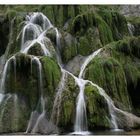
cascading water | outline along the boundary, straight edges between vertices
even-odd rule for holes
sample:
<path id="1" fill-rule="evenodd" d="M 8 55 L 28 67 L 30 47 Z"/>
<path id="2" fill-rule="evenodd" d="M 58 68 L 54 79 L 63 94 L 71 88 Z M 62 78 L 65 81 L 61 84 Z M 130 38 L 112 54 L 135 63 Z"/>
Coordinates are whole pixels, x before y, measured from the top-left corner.
<path id="1" fill-rule="evenodd" d="M 34 40 L 35 39 L 41 34 L 42 30 L 40 26 L 38 25 L 32 24 L 34 23 L 27 22 L 27 25 L 24 26 L 22 33 L 22 37 L 21 46 L 23 50 L 24 48 L 23 47 L 25 42 L 29 40 Z"/>
<path id="2" fill-rule="evenodd" d="M 74 128 L 74 134 L 88 134 L 87 116 L 86 113 L 86 106 L 84 94 L 84 90 L 87 83 L 89 83 L 98 89 L 100 95 L 104 97 L 104 98 L 107 102 L 111 119 L 112 127 L 116 129 L 118 128 L 118 126 L 116 120 L 115 111 L 117 110 L 119 113 L 119 109 L 117 109 L 114 105 L 112 100 L 111 99 L 105 92 L 102 88 L 88 80 L 86 80 L 82 79 L 86 66 L 102 51 L 102 48 L 97 50 L 93 54 L 88 57 L 87 58 L 82 66 L 78 77 L 75 76 L 71 73 L 63 69 L 61 57 L 60 52 L 61 46 L 60 37 L 60 33 L 59 33 L 57 28 L 54 28 L 48 18 L 41 13 L 37 12 L 39 13 L 30 13 L 32 14 L 26 16 L 26 25 L 23 27 L 22 34 L 21 48 L 20 52 L 26 54 L 28 54 L 29 50 L 37 43 L 39 45 L 45 56 L 51 56 L 52 55 L 49 50 L 47 44 L 45 43 L 48 39 L 45 35 L 48 29 L 53 28 L 55 29 L 56 33 L 56 49 L 57 57 L 58 65 L 59 63 L 61 69 L 62 75 L 55 98 L 51 116 L 51 120 L 54 120 L 54 115 L 57 114 L 56 117 L 60 114 L 59 110 L 61 103 L 61 92 L 62 94 L 64 87 L 65 89 L 65 78 L 66 80 L 68 74 L 72 76 L 74 78 L 75 82 L 79 88 L 79 93 L 77 97 L 76 104 L 76 114 Z M 43 84 L 42 69 L 42 65 L 38 57 L 34 56 L 31 56 L 31 66 L 34 60 L 38 67 L 39 86 L 41 97 L 41 101 L 42 113 L 40 114 L 36 112 L 38 111 L 33 111 L 30 118 L 26 132 L 31 132 L 35 133 L 37 131 L 39 123 L 40 123 L 41 119 L 45 117 L 45 101 L 43 95 Z M 1 92 L 4 93 L 5 87 L 5 81 L 7 73 L 8 65 L 13 59 L 14 63 L 15 78 L 16 80 L 16 61 L 15 56 L 12 56 L 6 63 L 3 72 L 1 82 Z M 3 99 L 3 94 L 0 94 L 0 104 Z M 14 101 L 16 104 L 17 100 L 17 96 L 15 96 Z M 7 97 L 7 101 L 11 97 Z M 56 125 L 58 121 L 59 120 L 56 120 Z M 17 106 L 16 105 L 15 103 L 15 109 Z M 32 70 L 32 65 L 31 67 L 31 72 Z M 54 109 L 57 107 L 57 110 Z M 36 116 L 36 118 L 33 117 Z"/>
<path id="3" fill-rule="evenodd" d="M 83 74 L 84 71 L 86 67 L 89 63 L 90 61 L 94 59 L 94 57 L 100 53 L 102 49 L 101 47 L 100 49 L 99 49 L 91 54 L 92 55 L 89 55 L 81 67 L 80 72 L 78 77 L 81 78 L 82 78 Z"/>
<path id="4" fill-rule="evenodd" d="M 60 109 L 61 101 L 61 94 L 64 89 L 65 85 L 65 82 L 67 78 L 67 74 L 64 70 L 64 69 L 61 68 L 62 76 L 59 84 L 58 89 L 56 93 L 56 95 L 53 106 L 52 113 L 50 119 L 51 117 L 51 121 L 56 122 L 56 125 L 58 123 L 58 119 L 53 117 L 56 115 L 54 114 L 58 114 L 55 116 L 59 116 L 60 112 L 59 107 Z"/>
<path id="5" fill-rule="evenodd" d="M 130 23 L 128 23 L 127 26 L 128 26 L 128 30 L 131 36 L 133 36 L 133 33 L 135 29 L 133 25 Z"/>
<path id="6" fill-rule="evenodd" d="M 117 130 L 118 128 L 117 122 L 116 121 L 116 117 L 114 111 L 114 105 L 112 100 L 111 99 L 105 92 L 102 88 L 97 85 L 92 83 L 92 82 L 88 80 L 88 82 L 89 82 L 98 89 L 98 90 L 101 96 L 102 95 L 104 97 L 107 102 L 108 106 L 109 112 L 111 116 L 112 127 Z M 79 78 L 83 78 L 82 77 L 86 67 L 91 61 L 92 60 L 96 57 L 95 56 L 99 54 L 102 50 L 102 48 L 99 49 L 93 53 L 88 57 L 87 58 L 82 66 L 79 74 Z"/>
<path id="7" fill-rule="evenodd" d="M 84 91 L 86 83 L 87 82 L 81 79 L 76 79 L 76 83 L 77 82 L 80 89 L 79 95 L 78 95 L 77 99 L 76 114 L 76 119 L 74 129 L 76 133 L 80 132 L 81 133 L 82 131 L 86 131 L 88 130 L 87 125 L 87 121 L 86 110 L 86 106 L 84 96 Z"/>
<path id="8" fill-rule="evenodd" d="M 40 120 L 42 117 L 43 116 L 45 115 L 45 103 L 43 97 L 43 86 L 42 71 L 42 65 L 38 57 L 33 56 L 31 60 L 32 64 L 35 60 L 36 65 L 37 63 L 38 69 L 38 74 L 39 80 L 39 84 L 40 88 L 39 86 L 41 97 L 40 101 L 41 99 L 42 112 L 39 116 L 38 114 L 38 117 L 35 118 L 36 114 L 36 111 L 33 111 L 31 114 L 31 116 L 27 127 L 26 132 L 27 134 L 32 128 L 32 132 L 34 132 L 36 129 Z M 32 122 L 34 123 L 31 123 Z"/>
<path id="9" fill-rule="evenodd" d="M 59 33 L 57 28 L 54 28 L 56 32 L 56 47 L 57 45 L 56 49 L 57 55 L 57 60 L 61 68 L 62 64 L 62 61 L 60 53 L 61 46 L 60 39 L 60 33 Z"/>

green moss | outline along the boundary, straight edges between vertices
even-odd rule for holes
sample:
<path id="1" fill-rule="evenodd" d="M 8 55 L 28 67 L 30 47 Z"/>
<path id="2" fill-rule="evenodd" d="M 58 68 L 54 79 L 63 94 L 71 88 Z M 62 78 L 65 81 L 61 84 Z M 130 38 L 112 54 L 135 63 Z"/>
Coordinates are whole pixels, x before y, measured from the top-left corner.
<path id="1" fill-rule="evenodd" d="M 32 111 L 33 110 L 36 108 L 37 101 L 38 103 L 38 98 L 40 93 L 39 89 L 40 89 L 38 80 L 39 80 L 38 74 L 36 66 L 37 66 L 37 64 L 33 62 L 32 69 L 33 70 L 31 74 L 31 58 L 28 56 L 20 53 L 15 56 L 16 58 L 16 67 L 13 61 L 11 61 L 11 62 L 8 69 L 8 74 L 6 78 L 5 91 L 5 93 L 16 93 L 27 98 L 28 102 L 28 105 Z"/>
<path id="2" fill-rule="evenodd" d="M 87 117 L 89 130 L 99 129 L 103 129 L 108 128 L 108 130 L 111 126 L 110 124 L 109 117 L 108 106 L 103 96 L 100 95 L 97 88 L 92 86 L 89 83 L 87 86 L 86 84 L 85 93 L 86 99 L 87 113 Z"/>
<path id="3" fill-rule="evenodd" d="M 61 95 L 60 104 L 58 104 L 60 108 L 59 109 L 59 114 L 56 114 L 56 119 L 54 121 L 58 120 L 57 121 L 58 125 L 61 129 L 63 131 L 73 131 L 74 121 L 75 123 L 76 106 L 75 108 L 76 104 L 76 101 L 78 94 L 79 91 L 77 86 L 75 84 L 75 80 L 69 75 L 67 75 L 65 79 L 65 87 L 62 92 Z"/>
<path id="4" fill-rule="evenodd" d="M 115 11 L 110 10 L 106 9 L 102 10 L 99 10 L 98 12 L 99 14 L 109 26 L 112 32 L 113 38 L 115 40 L 119 40 L 126 36 L 128 36 L 128 33 L 127 22 L 124 16 Z"/>
<path id="5" fill-rule="evenodd" d="M 44 54 L 43 50 L 41 48 L 40 44 L 36 43 L 30 48 L 29 52 L 28 50 L 28 54 L 29 54 L 37 56 L 43 56 Z"/>
<path id="6" fill-rule="evenodd" d="M 60 51 L 63 63 L 66 63 L 70 60 L 75 56 L 77 55 L 77 43 L 75 38 L 70 34 L 66 32 L 65 31 L 62 35 L 61 45 L 62 43 L 61 47 L 63 48 L 59 50 L 62 50 Z"/>
<path id="7" fill-rule="evenodd" d="M 21 131 L 19 132 L 24 132 L 26 129 L 28 121 L 29 115 L 29 109 L 27 104 L 28 103 L 23 100 L 24 99 L 15 94 L 6 94 L 0 108 L 1 113 L 0 116 L 0 132 L 2 133 L 17 132 Z"/>
<path id="8" fill-rule="evenodd" d="M 129 108 L 129 99 L 127 93 L 127 88 L 125 76 L 122 66 L 114 59 L 109 57 L 105 58 L 96 58 L 91 62 L 87 68 L 85 75 L 86 79 L 88 79 L 96 83 L 100 86 L 104 88 L 107 93 L 111 96 L 116 105 L 126 110 L 130 109 Z M 123 105 L 122 103 L 123 100 Z"/>
<path id="9" fill-rule="evenodd" d="M 55 96 L 56 88 L 57 88 L 61 77 L 61 73 L 60 68 L 57 63 L 56 63 L 54 59 L 47 57 L 42 57 L 41 61 L 43 68 L 43 75 L 42 73 L 43 79 L 43 84 L 44 82 L 43 87 L 44 91 L 43 95 L 44 93 L 44 98 L 46 98 L 47 99 L 46 110 L 48 114 L 46 115 L 49 117 L 50 117 L 53 106 L 53 101 Z"/>
<path id="10" fill-rule="evenodd" d="M 15 16 L 16 18 L 17 13 L 16 10 L 7 10 L 6 15 L 5 14 L 6 18 L 9 18 L 7 19 L 12 20 Z"/>

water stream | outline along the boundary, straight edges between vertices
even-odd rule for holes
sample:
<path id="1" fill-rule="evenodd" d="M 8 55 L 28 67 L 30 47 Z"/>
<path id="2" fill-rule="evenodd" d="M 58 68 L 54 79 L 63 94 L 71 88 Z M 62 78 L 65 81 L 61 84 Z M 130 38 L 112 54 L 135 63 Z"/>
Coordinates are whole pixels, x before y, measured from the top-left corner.
<path id="1" fill-rule="evenodd" d="M 78 77 L 75 76 L 71 73 L 63 68 L 63 65 L 60 53 L 61 47 L 61 42 L 60 40 L 61 36 L 57 28 L 55 28 L 53 26 L 47 17 L 41 13 L 37 12 L 38 13 L 32 13 L 26 16 L 25 26 L 23 27 L 21 41 L 21 48 L 20 52 L 28 55 L 29 50 L 33 47 L 35 43 L 38 43 L 45 56 L 47 56 L 51 57 L 52 55 L 49 50 L 47 44 L 45 43 L 48 39 L 45 35 L 45 33 L 49 30 L 47 29 L 53 28 L 55 29 L 56 33 L 56 48 L 57 60 L 59 65 L 61 69 L 62 76 L 57 90 L 53 106 L 51 117 L 50 117 L 53 122 L 54 118 L 54 115 L 58 116 L 60 112 L 59 110 L 61 103 L 61 95 L 65 86 L 65 81 L 68 75 L 72 76 L 74 79 L 76 84 L 79 88 L 79 93 L 77 97 L 76 104 L 76 112 L 75 119 L 74 130 L 73 134 L 85 134 L 83 135 L 89 134 L 88 130 L 87 119 L 86 107 L 85 98 L 84 92 L 86 84 L 89 83 L 98 89 L 100 95 L 103 96 L 106 101 L 108 105 L 109 112 L 111 117 L 111 124 L 113 129 L 117 130 L 118 128 L 118 124 L 117 124 L 115 112 L 116 110 L 124 113 L 125 112 L 121 111 L 115 107 L 113 102 L 112 100 L 101 87 L 88 80 L 84 80 L 83 78 L 85 69 L 90 62 L 102 51 L 102 48 L 101 48 L 89 55 L 81 67 L 80 72 Z M 44 116 L 45 118 L 45 101 L 43 91 L 43 78 L 42 65 L 40 59 L 36 56 L 33 55 L 31 58 L 31 72 L 32 70 L 32 64 L 35 60 L 36 65 L 37 63 L 39 82 L 39 86 L 41 97 L 42 114 L 38 114 L 36 110 L 33 110 L 30 117 L 27 128 L 26 133 L 30 132 L 35 133 L 40 121 Z M 5 65 L 2 76 L 1 83 L 0 92 L 4 94 L 5 88 L 5 82 L 7 74 L 9 64 L 12 60 L 14 62 L 14 66 L 15 80 L 16 78 L 16 60 L 15 56 L 13 56 L 9 59 L 8 59 Z M 0 93 L 0 103 L 2 102 L 4 95 Z M 15 96 L 15 103 L 17 102 L 17 96 Z M 56 125 L 58 122 L 58 120 L 56 120 Z M 6 101 L 9 99 L 8 97 Z M 17 103 L 15 106 L 16 107 Z"/>

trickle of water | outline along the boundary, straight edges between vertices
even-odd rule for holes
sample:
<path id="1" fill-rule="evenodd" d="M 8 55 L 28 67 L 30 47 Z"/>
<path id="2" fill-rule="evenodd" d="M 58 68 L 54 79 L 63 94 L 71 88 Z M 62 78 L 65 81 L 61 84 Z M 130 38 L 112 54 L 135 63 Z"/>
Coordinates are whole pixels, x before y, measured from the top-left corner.
<path id="1" fill-rule="evenodd" d="M 79 78 L 82 78 L 83 74 L 84 71 L 86 67 L 91 61 L 92 60 L 101 52 L 102 48 L 99 49 L 91 54 L 92 55 L 89 55 L 81 67 L 79 75 Z"/>
<path id="2" fill-rule="evenodd" d="M 58 117 L 60 113 L 61 98 L 61 95 L 65 86 L 65 82 L 67 78 L 67 74 L 61 67 L 62 76 L 60 82 L 58 86 L 58 88 L 54 102 L 51 116 L 50 118 L 52 119 L 50 119 L 53 123 L 55 121 L 57 125 L 58 122 Z M 57 117 L 57 118 L 54 118 L 55 114 Z"/>
<path id="3" fill-rule="evenodd" d="M 57 28 L 54 28 L 56 32 L 56 47 L 57 45 L 56 49 L 57 55 L 57 60 L 60 65 L 62 65 L 62 61 L 60 51 L 61 47 L 60 38 L 60 34 Z"/>
<path id="4" fill-rule="evenodd" d="M 116 122 L 115 108 L 114 104 L 112 100 L 106 93 L 103 89 L 96 84 L 92 83 L 91 81 L 87 80 L 89 83 L 98 89 L 100 95 L 104 97 L 107 102 L 110 115 L 111 115 L 111 121 L 113 129 L 118 129 L 117 120 Z"/>
<path id="5" fill-rule="evenodd" d="M 0 105 L 2 101 L 4 97 L 4 96 L 5 95 L 0 93 Z"/>
<path id="6" fill-rule="evenodd" d="M 43 97 L 43 85 L 42 72 L 42 65 L 38 57 L 33 56 L 32 61 L 35 61 L 37 63 L 38 67 L 38 74 L 40 86 L 40 92 Z"/>
<path id="7" fill-rule="evenodd" d="M 14 61 L 14 66 L 16 66 L 16 61 L 15 63 L 16 59 L 15 56 L 12 56 L 8 61 L 7 59 L 6 65 L 5 63 L 4 69 L 2 74 L 1 83 L 0 89 L 1 93 L 4 93 L 5 89 L 5 82 L 7 74 L 8 68 L 9 65 L 12 60 Z M 16 69 L 15 67 L 14 70 Z M 16 75 L 15 74 L 15 76 L 16 76 Z M 15 79 L 16 79 L 16 78 L 15 77 Z"/>
<path id="8" fill-rule="evenodd" d="M 130 35 L 133 36 L 133 33 L 135 29 L 133 25 L 130 23 L 127 24 L 127 25 Z"/>

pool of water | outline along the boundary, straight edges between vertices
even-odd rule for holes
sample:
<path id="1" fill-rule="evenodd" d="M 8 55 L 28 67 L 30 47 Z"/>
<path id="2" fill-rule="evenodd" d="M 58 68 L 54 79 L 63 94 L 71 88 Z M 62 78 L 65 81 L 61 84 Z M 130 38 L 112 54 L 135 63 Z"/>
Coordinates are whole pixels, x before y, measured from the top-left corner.
<path id="1" fill-rule="evenodd" d="M 92 132 L 86 131 L 78 132 L 74 132 L 62 134 L 59 134 L 62 136 L 64 135 L 67 136 L 65 135 L 70 136 L 98 136 L 113 135 L 115 136 L 120 135 L 140 135 L 140 129 L 136 130 L 129 131 L 125 131 L 121 129 L 115 129 L 113 130 L 96 131 Z M 23 132 L 19 132 L 15 133 L 4 133 L 0 134 L 1 135 L 6 135 L 4 136 L 9 135 L 26 135 L 30 136 L 33 135 L 33 136 L 38 135 L 42 135 L 40 134 L 31 134 Z M 52 136 L 60 136 L 57 134 L 52 134 Z"/>

